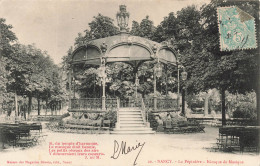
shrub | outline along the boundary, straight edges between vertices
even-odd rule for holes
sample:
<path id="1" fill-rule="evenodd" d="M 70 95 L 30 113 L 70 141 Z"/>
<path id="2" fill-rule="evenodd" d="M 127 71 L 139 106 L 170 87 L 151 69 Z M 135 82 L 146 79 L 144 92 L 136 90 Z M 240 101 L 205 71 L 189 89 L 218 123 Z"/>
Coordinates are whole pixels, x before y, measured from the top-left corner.
<path id="1" fill-rule="evenodd" d="M 65 118 L 69 116 L 70 116 L 69 112 L 66 113 L 62 115 L 61 114 L 61 119 Z"/>
<path id="2" fill-rule="evenodd" d="M 104 120 L 110 120 L 111 122 L 111 127 L 114 128 L 117 121 L 117 112 L 115 111 L 108 111 L 110 112 L 106 112 L 104 116 Z"/>
<path id="3" fill-rule="evenodd" d="M 242 102 L 236 109 L 233 113 L 233 118 L 248 118 L 254 120 L 256 119 L 256 109 L 253 103 L 247 102 Z"/>
<path id="4" fill-rule="evenodd" d="M 153 113 L 149 112 L 148 113 L 148 121 L 150 122 L 150 126 L 153 130 L 157 130 L 157 128 L 159 124 L 155 118 L 156 117 Z"/>

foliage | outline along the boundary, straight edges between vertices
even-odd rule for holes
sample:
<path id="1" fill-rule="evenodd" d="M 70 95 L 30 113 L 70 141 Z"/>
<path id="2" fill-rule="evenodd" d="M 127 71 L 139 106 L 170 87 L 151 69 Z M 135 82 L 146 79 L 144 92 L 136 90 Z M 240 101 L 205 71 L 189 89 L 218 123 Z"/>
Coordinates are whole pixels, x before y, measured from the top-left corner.
<path id="1" fill-rule="evenodd" d="M 71 116 L 70 115 L 68 111 L 66 114 L 65 112 L 62 116 L 61 114 L 61 119 Z"/>
<path id="2" fill-rule="evenodd" d="M 92 35 L 92 39 L 97 39 L 106 37 L 115 35 L 116 34 L 120 31 L 118 29 L 113 23 L 114 20 L 106 16 L 104 16 L 100 14 L 97 15 L 99 16 L 95 16 L 93 21 L 89 23 L 90 31 L 90 32 Z"/>
<path id="3" fill-rule="evenodd" d="M 154 34 L 155 28 L 153 24 L 153 21 L 149 20 L 149 16 L 145 16 L 147 17 L 141 21 L 140 25 L 137 23 L 139 22 L 133 21 L 132 26 L 132 31 L 131 29 L 130 34 L 146 38 L 151 39 L 152 39 Z"/>
<path id="4" fill-rule="evenodd" d="M 16 35 L 11 31 L 12 27 L 12 25 L 6 25 L 5 22 L 6 20 L 4 18 L 0 18 L 0 45 L 1 55 L 0 53 L 1 57 L 2 55 L 6 57 L 12 52 L 12 48 L 11 44 L 17 40 Z"/>
<path id="5" fill-rule="evenodd" d="M 99 14 L 96 16 L 94 16 L 94 18 L 89 24 L 90 30 L 88 29 L 84 30 L 85 34 L 84 37 L 82 33 L 78 33 L 78 35 L 75 39 L 75 41 L 74 46 L 77 47 L 81 45 L 90 40 L 92 40 L 106 37 L 115 35 L 119 33 L 119 31 L 118 27 L 115 26 L 113 22 L 114 20 L 106 16 L 101 15 L 103 14 Z"/>
<path id="6" fill-rule="evenodd" d="M 0 95 L 1 93 L 0 100 L 0 110 L 3 103 L 7 103 L 11 101 L 12 100 L 11 95 L 7 92 L 6 87 L 6 85 L 8 81 L 8 75 L 10 74 L 6 69 L 6 67 L 9 55 L 12 53 L 12 43 L 14 43 L 17 39 L 15 35 L 12 31 L 12 26 L 5 23 L 6 20 L 4 18 L 0 18 Z"/>
<path id="7" fill-rule="evenodd" d="M 153 114 L 154 113 L 148 112 L 148 121 L 150 122 L 150 126 L 153 130 L 157 130 L 157 128 L 159 125 L 159 124 L 156 119 L 155 117 L 157 116 Z"/>
<path id="8" fill-rule="evenodd" d="M 117 121 L 117 112 L 115 111 L 108 111 L 110 112 L 106 112 L 103 118 L 105 119 L 103 120 L 110 120 L 111 124 L 111 127 L 114 128 Z"/>
<path id="9" fill-rule="evenodd" d="M 188 83 L 189 90 L 194 92 L 204 91 L 208 89 L 214 88 L 227 90 L 233 93 L 244 93 L 253 89 L 256 89 L 256 75 L 257 63 L 256 59 L 257 57 L 256 50 L 231 51 L 229 52 L 220 52 L 219 43 L 219 37 L 216 8 L 219 6 L 227 6 L 236 5 L 250 14 L 256 17 L 257 11 L 255 10 L 251 10 L 256 4 L 255 2 L 245 3 L 238 2 L 234 1 L 212 1 L 212 3 L 206 5 L 201 8 L 201 16 L 200 21 L 201 25 L 201 29 L 198 31 L 199 33 L 192 36 L 193 41 L 190 49 L 184 50 L 185 56 L 182 56 L 182 61 L 187 67 L 187 71 L 189 74 L 189 79 Z"/>
<path id="10" fill-rule="evenodd" d="M 248 118 L 254 120 L 256 119 L 256 108 L 254 104 L 249 102 L 241 102 L 240 104 L 233 113 L 233 118 Z"/>
<path id="11" fill-rule="evenodd" d="M 178 32 L 178 25 L 176 17 L 172 11 L 167 17 L 164 17 L 164 19 L 157 27 L 154 34 L 153 40 L 157 41 L 158 42 L 162 42 L 176 37 Z"/>
<path id="12" fill-rule="evenodd" d="M 7 60 L 6 68 L 10 74 L 9 75 L 7 85 L 7 91 L 10 92 L 16 93 L 19 95 L 28 97 L 28 113 L 30 113 L 32 105 L 33 97 L 37 98 L 40 103 L 40 100 L 55 101 L 59 100 L 60 101 L 64 99 L 61 95 L 65 94 L 62 87 L 61 88 L 62 81 L 59 76 L 60 74 L 59 68 L 55 65 L 46 52 L 39 49 L 34 45 L 30 45 L 14 44 L 12 52 L 8 57 L 8 62 Z"/>

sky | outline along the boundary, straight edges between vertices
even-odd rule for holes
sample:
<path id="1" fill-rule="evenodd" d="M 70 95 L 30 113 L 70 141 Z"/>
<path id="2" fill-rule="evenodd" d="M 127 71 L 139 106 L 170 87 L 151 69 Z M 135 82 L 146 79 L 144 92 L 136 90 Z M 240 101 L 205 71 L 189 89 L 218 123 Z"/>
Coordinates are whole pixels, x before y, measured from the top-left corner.
<path id="1" fill-rule="evenodd" d="M 119 5 L 123 4 L 127 6 L 127 10 L 130 14 L 129 23 L 131 28 L 131 22 L 134 20 L 140 22 L 149 14 L 149 19 L 153 21 L 156 27 L 171 11 L 175 13 L 185 7 L 193 4 L 199 8 L 201 6 L 206 3 L 209 3 L 209 0 L 0 0 L 0 17 L 6 19 L 6 24 L 11 24 L 13 27 L 12 31 L 15 33 L 20 44 L 35 44 L 37 48 L 47 51 L 56 64 L 62 63 L 62 57 L 66 55 L 70 47 L 74 45 L 74 40 L 77 36 L 78 33 L 83 33 L 85 29 L 89 29 L 88 23 L 92 21 L 94 16 L 96 16 L 100 13 L 113 19 L 116 26 L 116 14 L 119 10 Z"/>

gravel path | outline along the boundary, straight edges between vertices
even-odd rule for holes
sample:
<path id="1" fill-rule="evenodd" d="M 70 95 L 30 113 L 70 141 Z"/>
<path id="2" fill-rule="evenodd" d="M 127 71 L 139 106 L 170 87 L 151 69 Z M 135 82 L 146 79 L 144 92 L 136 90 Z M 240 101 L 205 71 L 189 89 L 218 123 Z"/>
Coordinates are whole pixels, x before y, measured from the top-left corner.
<path id="1" fill-rule="evenodd" d="M 20 148 L 16 148 L 0 149 L 0 166 L 13 165 L 17 166 L 28 165 L 39 166 L 37 165 L 50 166 L 57 165 L 61 166 L 66 165 L 81 166 L 122 166 L 133 165 L 134 162 L 141 166 L 185 166 L 194 165 L 198 166 L 225 165 L 234 166 L 232 165 L 252 166 L 256 166 L 260 165 L 260 156 L 248 153 L 244 154 L 236 153 L 230 153 L 214 152 L 210 151 L 210 147 L 215 143 L 218 136 L 218 129 L 211 127 L 205 127 L 205 133 L 177 134 L 165 134 L 143 135 L 131 135 L 87 134 L 57 133 L 44 129 L 43 133 L 48 135 L 42 143 L 36 146 L 24 149 Z M 110 157 L 113 156 L 114 149 L 120 149 L 122 142 L 126 147 L 125 153 L 127 153 L 127 146 L 136 148 L 127 154 L 122 154 L 118 155 L 117 151 L 114 155 L 114 159 Z M 63 148 L 61 153 L 66 154 L 67 155 L 50 155 L 49 150 L 50 142 L 58 147 L 55 148 Z M 84 152 L 84 148 L 72 148 L 73 144 L 75 146 L 79 145 L 81 147 L 83 146 L 89 150 L 93 150 L 93 152 L 85 152 L 86 153 L 99 153 L 99 160 L 95 155 L 93 160 L 91 155 L 85 156 Z M 14 163 L 8 165 L 7 161 Z M 78 154 L 75 156 L 68 153 L 70 153 Z M 81 155 L 79 150 L 83 150 Z M 67 146 L 66 150 L 63 149 Z M 97 149 L 93 149 L 94 146 Z M 228 163 L 222 163 L 226 161 Z"/>

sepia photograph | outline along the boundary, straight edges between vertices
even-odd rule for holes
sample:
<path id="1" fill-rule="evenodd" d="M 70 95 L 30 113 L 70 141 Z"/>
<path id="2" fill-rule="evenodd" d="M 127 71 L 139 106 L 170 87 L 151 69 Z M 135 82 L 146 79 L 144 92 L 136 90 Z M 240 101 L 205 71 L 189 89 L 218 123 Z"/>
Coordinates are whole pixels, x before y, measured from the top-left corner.
<path id="1" fill-rule="evenodd" d="M 259 0 L 0 0 L 0 166 L 216 166 L 260 166 L 260 55 Z"/>

